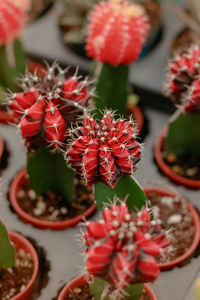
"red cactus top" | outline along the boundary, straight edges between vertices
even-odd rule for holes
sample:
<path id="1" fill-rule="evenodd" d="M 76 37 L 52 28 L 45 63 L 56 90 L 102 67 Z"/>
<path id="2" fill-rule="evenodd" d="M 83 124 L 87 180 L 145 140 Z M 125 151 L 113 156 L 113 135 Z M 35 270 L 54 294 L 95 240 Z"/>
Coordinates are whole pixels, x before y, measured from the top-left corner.
<path id="1" fill-rule="evenodd" d="M 19 7 L 13 0 L 1 0 L 0 3 L 0 46 L 8 43 L 11 42 L 20 35 L 25 23 L 26 17 L 25 13 Z"/>
<path id="2" fill-rule="evenodd" d="M 85 115 L 82 127 L 78 127 L 71 131 L 71 142 L 67 151 L 68 160 L 72 167 L 83 176 L 89 185 L 93 184 L 96 182 L 101 181 L 113 188 L 117 183 L 122 174 L 132 174 L 136 169 L 136 163 L 140 160 L 141 150 L 141 145 L 136 140 L 137 131 L 131 121 L 118 120 L 114 120 L 112 113 L 108 111 L 103 117 L 101 121 L 98 124 L 90 115 Z"/>
<path id="3" fill-rule="evenodd" d="M 143 7 L 138 4 L 127 1 L 115 0 L 111 0 L 107 2 L 102 2 L 94 7 L 90 17 L 89 31 L 86 43 L 86 49 L 88 56 L 97 60 L 100 62 L 107 63 L 116 66 L 123 64 L 127 65 L 136 60 L 139 56 L 141 52 L 143 44 L 147 34 L 148 28 L 147 18 L 144 11 Z"/>
<path id="4" fill-rule="evenodd" d="M 22 87 L 25 92 L 10 95 L 10 107 L 17 119 L 21 134 L 24 139 L 29 150 L 33 150 L 42 144 L 46 145 L 50 148 L 61 148 L 63 143 L 66 141 L 66 133 L 69 126 L 76 121 L 78 116 L 82 114 L 86 108 L 89 108 L 90 104 L 91 91 L 88 90 L 89 83 L 85 80 L 80 80 L 76 73 L 73 77 L 65 78 L 66 71 L 62 70 L 59 66 L 55 65 L 47 69 L 44 77 L 39 77 L 35 74 L 26 74 L 25 78 L 22 79 Z"/>
<path id="5" fill-rule="evenodd" d="M 189 49 L 188 52 L 180 55 L 175 55 L 169 63 L 167 77 L 167 83 L 165 88 L 166 94 L 171 97 L 175 104 L 183 108 L 187 112 L 195 112 L 200 111 L 200 48 L 197 46 Z"/>
<path id="6" fill-rule="evenodd" d="M 156 222 L 155 220 L 151 220 L 151 216 L 148 210 L 144 209 L 135 213 L 130 214 L 126 205 L 123 201 L 119 206 L 113 204 L 110 208 L 106 207 L 103 211 L 103 218 L 96 222 L 91 221 L 86 223 L 87 230 L 84 235 L 86 246 L 86 268 L 88 273 L 96 277 L 103 278 L 117 289 L 119 290 L 124 288 L 130 284 L 134 284 L 151 281 L 152 282 L 160 275 L 160 269 L 157 260 L 160 254 L 166 254 L 166 248 L 169 244 L 169 240 L 166 238 L 166 234 Z"/>

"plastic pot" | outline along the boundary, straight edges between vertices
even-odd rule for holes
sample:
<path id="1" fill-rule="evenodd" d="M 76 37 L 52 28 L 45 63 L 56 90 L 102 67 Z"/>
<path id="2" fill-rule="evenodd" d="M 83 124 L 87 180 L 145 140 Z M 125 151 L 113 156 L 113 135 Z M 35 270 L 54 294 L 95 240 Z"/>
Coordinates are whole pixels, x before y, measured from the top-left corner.
<path id="1" fill-rule="evenodd" d="M 4 111 L 0 110 L 0 123 L 7 124 L 15 124 L 16 122 L 16 120 L 12 113 L 13 112 Z M 41 77 L 45 75 L 45 67 L 42 65 L 36 62 L 29 62 L 28 67 L 29 72 L 34 73 L 36 70 L 37 72 L 37 74 Z"/>
<path id="2" fill-rule="evenodd" d="M 31 278 L 28 284 L 24 290 L 12 298 L 10 299 L 13 300 L 31 300 L 32 298 L 32 294 L 34 286 L 38 271 L 39 266 L 39 262 L 37 254 L 33 246 L 32 245 L 26 238 L 19 234 L 15 232 L 11 231 L 9 231 L 9 236 L 14 245 L 15 245 L 17 251 L 18 250 L 23 249 L 25 252 L 30 254 L 33 260 L 33 264 L 34 268 L 33 269 L 33 273 Z"/>
<path id="3" fill-rule="evenodd" d="M 159 167 L 164 174 L 173 181 L 181 185 L 183 185 L 189 188 L 194 189 L 200 189 L 200 180 L 189 179 L 183 176 L 177 174 L 172 170 L 170 166 L 167 165 L 163 159 L 162 154 L 162 146 L 165 138 L 167 134 L 168 128 L 164 128 L 160 133 L 156 141 L 154 148 L 154 153 L 155 159 Z"/>
<path id="4" fill-rule="evenodd" d="M 41 220 L 31 216 L 22 210 L 18 203 L 17 196 L 17 194 L 19 190 L 27 180 L 26 177 L 27 173 L 27 169 L 22 169 L 15 177 L 11 184 L 9 192 L 9 198 L 12 206 L 22 221 L 23 220 L 25 223 L 29 223 L 38 228 L 43 229 L 61 230 L 66 228 L 73 227 L 83 220 L 83 218 L 87 218 L 94 213 L 96 209 L 96 205 L 95 203 L 91 206 L 83 213 L 71 219 L 60 221 L 56 221 L 54 222 Z"/>
<path id="5" fill-rule="evenodd" d="M 189 249 L 181 256 L 169 262 L 164 263 L 160 264 L 161 271 L 162 270 L 168 270 L 173 268 L 181 264 L 182 263 L 192 255 L 196 249 L 200 241 L 200 222 L 199 215 L 194 207 L 189 203 L 185 200 L 187 203 L 188 210 L 189 210 L 192 216 L 194 228 L 194 236 L 193 241 Z M 174 197 L 178 196 L 173 192 L 165 189 L 155 188 L 145 188 L 144 191 L 146 194 L 148 199 L 148 195 L 152 193 L 155 193 L 161 196 Z"/>
<path id="6" fill-rule="evenodd" d="M 65 286 L 61 291 L 58 297 L 58 300 L 66 300 L 67 295 L 71 292 L 74 288 L 82 286 L 86 284 L 87 284 L 87 282 L 84 276 L 85 275 L 79 275 L 73 279 L 68 283 Z M 144 286 L 146 293 L 150 296 L 151 300 L 157 300 L 157 298 L 155 294 L 151 288 L 146 284 L 144 284 Z"/>
<path id="7" fill-rule="evenodd" d="M 2 158 L 4 150 L 4 142 L 1 136 L 0 137 L 0 164 L 2 159 Z"/>

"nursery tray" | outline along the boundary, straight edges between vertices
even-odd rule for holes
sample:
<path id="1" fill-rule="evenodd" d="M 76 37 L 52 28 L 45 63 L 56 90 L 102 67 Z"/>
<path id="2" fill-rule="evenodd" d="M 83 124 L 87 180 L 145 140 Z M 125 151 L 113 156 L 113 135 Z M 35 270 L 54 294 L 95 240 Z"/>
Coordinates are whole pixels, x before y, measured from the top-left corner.
<path id="1" fill-rule="evenodd" d="M 76 235 L 80 233 L 79 226 L 61 231 L 41 230 L 33 227 L 24 223 L 18 219 L 17 215 L 10 210 L 7 196 L 10 182 L 18 171 L 25 166 L 26 156 L 21 138 L 16 133 L 16 127 L 9 125 L 0 125 L 0 133 L 7 145 L 10 154 L 7 168 L 2 171 L 1 188 L 1 195 L 0 218 L 7 224 L 8 228 L 19 232 L 34 239 L 46 252 L 47 259 L 50 263 L 49 280 L 47 286 L 41 291 L 41 295 L 35 299 L 42 300 L 50 300 L 57 295 L 57 291 L 67 282 L 75 276 L 81 273 L 83 269 L 83 260 Z M 144 140 L 145 144 L 145 148 L 142 160 L 138 165 L 138 170 L 135 175 L 136 177 L 143 186 L 148 186 L 147 181 L 152 178 L 154 186 L 158 184 L 164 187 L 177 190 L 185 197 L 200 211 L 200 192 L 187 190 L 183 187 L 177 186 L 170 182 L 159 173 L 158 169 L 153 160 L 153 144 L 160 131 L 166 124 L 170 114 L 152 106 L 150 102 L 146 100 L 146 94 L 143 90 L 139 90 L 145 114 L 149 122 L 149 133 Z M 159 300 L 193 300 L 193 286 L 194 280 L 198 275 L 200 278 L 200 256 L 197 250 L 196 257 L 191 258 L 185 266 L 168 271 L 164 271 L 156 282 L 152 286 L 157 295 Z M 147 96 L 152 100 L 152 104 L 158 96 L 152 93 Z"/>
<path id="2" fill-rule="evenodd" d="M 57 2 L 49 12 L 49 13 L 38 20 L 28 25 L 23 36 L 24 45 L 27 53 L 35 58 L 43 58 L 49 61 L 57 60 L 66 65 L 76 66 L 79 65 L 82 70 L 89 72 L 91 68 L 91 62 L 75 54 L 64 45 L 58 24 L 59 20 L 59 16 L 62 11 L 62 7 L 61 2 L 57 1 Z M 163 14 L 161 28 L 161 35 L 160 40 L 151 52 L 131 66 L 130 79 L 132 84 L 141 88 L 145 88 L 151 91 L 161 93 L 165 76 L 164 72 L 169 54 L 171 42 L 176 35 L 184 26 L 172 9 L 172 7 L 167 4 L 163 4 Z"/>

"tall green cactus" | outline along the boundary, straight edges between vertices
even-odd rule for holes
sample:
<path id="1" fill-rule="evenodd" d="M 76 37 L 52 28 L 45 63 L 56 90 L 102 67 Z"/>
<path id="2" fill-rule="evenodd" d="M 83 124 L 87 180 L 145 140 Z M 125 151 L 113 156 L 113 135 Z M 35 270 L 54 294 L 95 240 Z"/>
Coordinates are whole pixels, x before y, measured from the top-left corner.
<path id="1" fill-rule="evenodd" d="M 15 265 L 15 251 L 13 246 L 11 242 L 10 241 L 7 230 L 3 223 L 0 220 L 0 269 L 5 268 L 13 268 Z"/>

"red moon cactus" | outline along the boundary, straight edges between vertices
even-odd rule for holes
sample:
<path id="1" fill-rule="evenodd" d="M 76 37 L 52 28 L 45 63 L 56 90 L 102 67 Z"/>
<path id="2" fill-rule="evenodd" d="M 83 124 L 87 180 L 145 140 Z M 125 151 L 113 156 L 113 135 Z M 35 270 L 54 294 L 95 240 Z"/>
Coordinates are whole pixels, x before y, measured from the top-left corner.
<path id="1" fill-rule="evenodd" d="M 140 160 L 141 150 L 141 145 L 136 140 L 136 136 L 137 132 L 131 121 L 125 121 L 120 119 L 115 121 L 111 113 L 108 111 L 103 117 L 101 121 L 98 124 L 90 115 L 85 115 L 82 127 L 78 127 L 71 131 L 71 138 L 72 140 L 67 151 L 68 160 L 72 167 L 83 176 L 88 184 L 90 185 L 100 181 L 111 187 L 115 187 L 122 174 L 132 174 L 136 169 L 136 163 Z"/>
<path id="2" fill-rule="evenodd" d="M 88 56 L 97 60 L 98 61 L 116 66 L 123 64 L 127 65 L 135 61 L 139 56 L 148 31 L 148 27 L 147 18 L 143 9 L 143 7 L 138 4 L 126 1 L 114 0 L 106 2 L 102 2 L 94 7 L 90 17 L 89 31 L 86 43 L 86 49 Z"/>
<path id="3" fill-rule="evenodd" d="M 25 13 L 21 10 L 15 2 L 11 0 L 3 0 L 5 1 L 0 1 L 0 46 L 12 42 L 20 35 L 25 23 L 26 17 Z"/>
<path id="4" fill-rule="evenodd" d="M 24 92 L 10 95 L 10 106 L 18 120 L 18 126 L 20 129 L 21 134 L 27 143 L 28 148 L 34 149 L 41 144 L 43 144 L 51 148 L 61 148 L 66 139 L 66 135 L 68 127 L 77 120 L 77 117 L 83 114 L 84 110 L 90 106 L 90 99 L 91 93 L 88 89 L 89 83 L 85 80 L 81 81 L 76 74 L 72 77 L 65 79 L 65 72 L 57 66 L 48 68 L 45 76 L 41 78 L 36 75 L 29 74 L 24 78 L 22 80 L 22 85 Z M 55 75 L 57 71 L 59 74 Z"/>
<path id="5" fill-rule="evenodd" d="M 87 222 L 86 225 L 87 230 L 84 234 L 84 237 L 86 245 L 86 268 L 88 273 L 96 277 L 102 278 L 111 284 L 117 289 L 122 289 L 131 284 L 153 281 L 159 276 L 160 272 L 159 264 L 156 259 L 161 253 L 165 254 L 167 250 L 165 249 L 169 244 L 165 233 L 155 221 L 151 221 L 151 216 L 148 210 L 144 209 L 136 213 L 130 214 L 126 205 L 123 201 L 119 206 L 113 204 L 110 208 L 106 207 L 103 211 L 103 216 L 104 218 L 97 222 Z"/>

